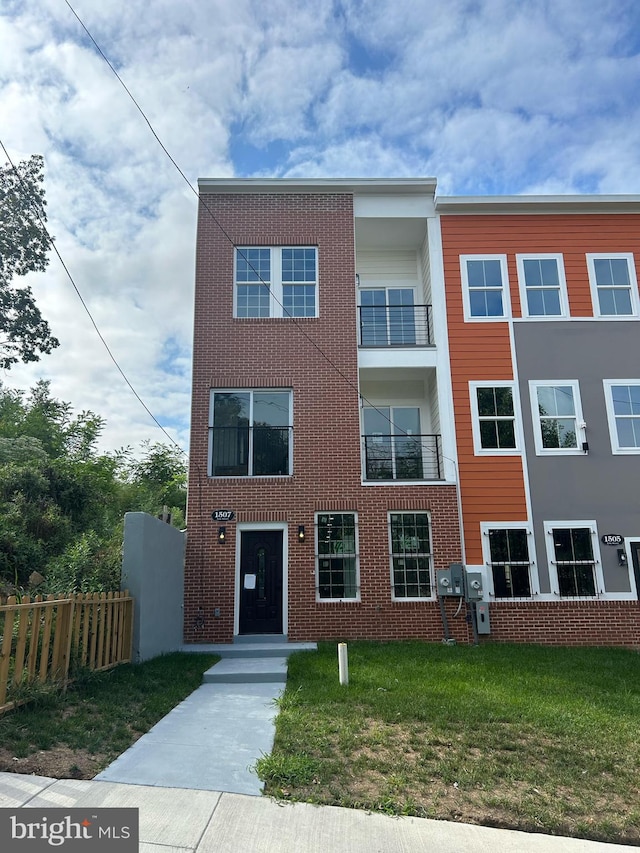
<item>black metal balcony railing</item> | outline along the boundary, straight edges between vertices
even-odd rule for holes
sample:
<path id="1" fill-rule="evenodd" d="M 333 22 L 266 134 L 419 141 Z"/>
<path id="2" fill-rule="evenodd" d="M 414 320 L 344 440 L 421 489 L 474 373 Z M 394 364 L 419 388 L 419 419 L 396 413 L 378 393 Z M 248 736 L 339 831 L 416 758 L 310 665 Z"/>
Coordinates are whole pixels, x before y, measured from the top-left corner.
<path id="1" fill-rule="evenodd" d="M 211 476 L 273 476 L 290 474 L 290 451 L 292 435 L 292 427 L 273 427 L 257 426 L 251 427 L 244 425 L 240 426 L 210 428 L 212 447 Z"/>
<path id="2" fill-rule="evenodd" d="M 399 481 L 422 480 L 443 480 L 443 468 L 440 435 L 370 435 L 362 437 L 363 441 L 365 480 L 392 480 Z"/>
<path id="3" fill-rule="evenodd" d="M 359 345 L 363 347 L 424 347 L 435 345 L 432 326 L 432 305 L 405 305 L 403 306 L 359 306 Z"/>

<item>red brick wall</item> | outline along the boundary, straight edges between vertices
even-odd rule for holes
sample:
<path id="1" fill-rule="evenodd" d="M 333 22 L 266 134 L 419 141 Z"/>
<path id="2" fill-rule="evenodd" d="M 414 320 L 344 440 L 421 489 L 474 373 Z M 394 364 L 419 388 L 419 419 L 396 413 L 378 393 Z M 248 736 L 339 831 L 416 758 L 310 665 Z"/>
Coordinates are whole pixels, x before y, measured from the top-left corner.
<path id="1" fill-rule="evenodd" d="M 550 645 L 585 646 L 623 646 L 640 648 L 640 603 L 636 601 L 561 601 L 557 602 L 538 602 L 524 603 L 495 602 L 490 605 L 490 615 L 491 635 L 485 639 L 492 641 L 532 643 Z"/>
<path id="2" fill-rule="evenodd" d="M 236 523 L 285 520 L 289 524 L 288 599 L 288 632 L 291 639 L 424 637 L 441 638 L 439 614 L 434 603 L 396 603 L 391 601 L 387 512 L 396 509 L 431 512 L 435 567 L 461 560 L 455 487 L 448 485 L 420 486 L 361 486 L 353 213 L 352 198 L 349 194 L 206 194 L 206 207 L 214 213 L 219 226 L 202 203 L 199 215 L 196 272 L 194 360 L 185 601 L 185 639 L 189 642 L 232 641 L 233 633 Z M 294 476 L 262 479 L 230 478 L 212 479 L 207 476 L 207 440 L 210 388 L 271 387 L 294 389 Z M 316 245 L 319 259 L 319 317 L 312 319 L 233 319 L 233 245 Z M 314 516 L 317 511 L 358 512 L 361 596 L 359 603 L 315 602 Z M 217 525 L 210 518 L 213 509 L 234 509 L 237 521 L 227 525 L 227 543 L 217 543 Z M 297 527 L 302 523 L 308 531 L 305 543 L 297 542 Z"/>

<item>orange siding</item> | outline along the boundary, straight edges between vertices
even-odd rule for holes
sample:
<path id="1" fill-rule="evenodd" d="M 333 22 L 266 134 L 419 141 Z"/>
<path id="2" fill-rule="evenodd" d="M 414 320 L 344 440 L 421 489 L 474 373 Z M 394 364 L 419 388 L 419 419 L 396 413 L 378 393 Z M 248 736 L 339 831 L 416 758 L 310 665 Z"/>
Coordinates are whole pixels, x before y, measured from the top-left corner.
<path id="1" fill-rule="evenodd" d="M 586 258 L 586 252 L 635 252 L 637 266 L 640 256 L 637 236 L 640 231 L 640 215 L 549 215 L 508 215 L 442 215 L 441 222 L 454 410 L 456 422 L 466 555 L 468 564 L 482 564 L 480 521 L 523 521 L 527 519 L 523 465 L 521 456 L 474 456 L 469 391 L 469 381 L 501 381 L 514 379 L 513 362 L 508 321 L 464 322 L 460 261 L 460 254 L 507 255 L 511 311 L 514 318 L 522 317 L 517 276 L 516 253 L 559 253 L 563 255 L 571 317 L 591 317 L 593 313 Z"/>

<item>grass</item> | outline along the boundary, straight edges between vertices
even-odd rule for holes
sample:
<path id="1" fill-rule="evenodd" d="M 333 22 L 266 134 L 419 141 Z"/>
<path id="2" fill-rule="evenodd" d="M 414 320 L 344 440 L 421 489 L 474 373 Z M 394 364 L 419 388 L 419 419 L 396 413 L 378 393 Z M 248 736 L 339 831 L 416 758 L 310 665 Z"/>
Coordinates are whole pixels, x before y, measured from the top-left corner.
<path id="1" fill-rule="evenodd" d="M 629 650 L 557 648 L 493 644 L 476 647 L 450 647 L 416 642 L 399 643 L 349 643 L 350 685 L 338 685 L 336 644 L 320 644 L 318 653 L 301 653 L 290 657 L 287 687 L 281 699 L 273 752 L 256 765 L 267 793 L 275 797 L 374 810 L 396 815 L 413 815 L 640 845 L 640 654 Z"/>
<path id="2" fill-rule="evenodd" d="M 220 658 L 214 655 L 171 653 L 137 665 L 125 664 L 107 671 L 95 673 L 84 671 L 70 686 L 65 694 L 52 692 L 35 694 L 32 701 L 0 717 L 0 744 L 10 750 L 15 761 L 36 754 L 44 755 L 49 750 L 58 747 L 99 757 L 96 772 L 106 766 L 201 684 L 204 671 Z"/>

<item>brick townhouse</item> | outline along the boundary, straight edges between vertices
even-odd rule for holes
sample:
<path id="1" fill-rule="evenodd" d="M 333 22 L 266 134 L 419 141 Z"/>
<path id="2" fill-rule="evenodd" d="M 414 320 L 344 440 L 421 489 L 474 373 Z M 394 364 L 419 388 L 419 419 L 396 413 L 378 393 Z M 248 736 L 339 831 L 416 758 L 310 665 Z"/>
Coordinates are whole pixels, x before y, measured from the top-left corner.
<path id="1" fill-rule="evenodd" d="M 437 578 L 454 562 L 478 572 L 489 639 L 640 645 L 638 598 L 640 405 L 637 268 L 640 200 L 628 198 L 435 199 L 436 180 L 267 180 L 201 179 L 197 243 L 192 411 L 185 597 L 185 641 L 230 642 L 241 634 L 284 634 L 293 640 L 376 638 L 472 639 L 473 608 L 463 601 L 437 595 Z"/>

